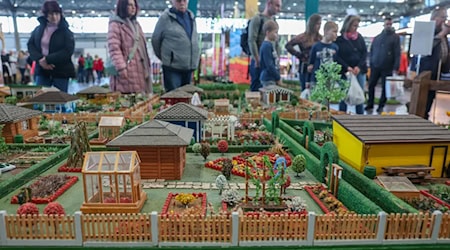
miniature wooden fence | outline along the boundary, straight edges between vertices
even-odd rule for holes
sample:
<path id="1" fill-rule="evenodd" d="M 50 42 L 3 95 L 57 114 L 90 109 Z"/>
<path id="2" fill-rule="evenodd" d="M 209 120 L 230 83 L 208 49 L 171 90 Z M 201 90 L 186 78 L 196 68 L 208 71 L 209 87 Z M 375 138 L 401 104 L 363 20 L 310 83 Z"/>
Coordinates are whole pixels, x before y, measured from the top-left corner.
<path id="1" fill-rule="evenodd" d="M 350 214 L 338 216 L 334 215 L 316 215 L 312 213 L 305 215 L 240 215 L 236 213 L 229 215 L 195 216 L 163 216 L 156 213 L 148 214 L 82 214 L 78 212 L 73 215 L 54 216 L 42 215 L 27 216 L 7 215 L 5 211 L 0 211 L 0 245 L 29 245 L 33 243 L 44 245 L 69 245 L 78 246 L 94 244 L 123 244 L 127 245 L 184 246 L 195 244 L 200 245 L 230 246 L 247 245 L 260 246 L 269 244 L 282 246 L 286 244 L 309 245 L 332 244 L 336 245 L 355 244 L 390 244 L 400 241 L 406 244 L 413 244 L 418 242 L 429 243 L 450 243 L 450 214 L 437 212 L 424 214 L 387 214 L 382 212 L 377 215 L 364 215 Z"/>
<path id="2" fill-rule="evenodd" d="M 444 213 L 442 217 L 442 220 L 439 233 L 439 238 L 444 239 L 450 239 L 450 214 L 448 213 Z"/>
<path id="3" fill-rule="evenodd" d="M 228 216 L 220 215 L 216 215 L 205 217 L 201 215 L 191 215 L 187 216 L 159 216 L 158 225 L 159 223 L 159 242 L 211 242 L 230 243 L 232 231 L 231 228 L 231 218 Z"/>
<path id="4" fill-rule="evenodd" d="M 268 241 L 291 240 L 306 240 L 307 236 L 308 220 L 308 215 L 281 215 L 264 216 L 251 215 L 249 216 L 241 216 L 240 220 L 239 241 Z"/>
<path id="5" fill-rule="evenodd" d="M 53 240 L 58 239 L 71 240 L 75 239 L 74 215 L 68 215 L 59 216 L 49 215 L 8 215 L 6 218 L 6 233 L 8 238 L 18 240 L 35 239 L 46 240 Z"/>
<path id="6" fill-rule="evenodd" d="M 428 213 L 424 214 L 420 213 L 418 214 L 392 214 L 387 217 L 387 222 L 385 235 L 385 239 L 389 240 L 396 239 L 427 239 L 431 238 L 432 231 L 432 227 L 434 224 L 434 216 Z"/>
<path id="7" fill-rule="evenodd" d="M 374 240 L 377 238 L 377 234 L 379 219 L 377 215 L 365 215 L 350 214 L 346 215 L 339 216 L 333 215 L 321 215 L 316 217 L 315 226 L 315 240 L 362 240 L 360 239 L 369 240 Z"/>
<path id="8" fill-rule="evenodd" d="M 139 241 L 151 241 L 150 218 L 149 214 L 82 214 L 82 227 L 83 241 L 111 241 L 116 242 Z"/>

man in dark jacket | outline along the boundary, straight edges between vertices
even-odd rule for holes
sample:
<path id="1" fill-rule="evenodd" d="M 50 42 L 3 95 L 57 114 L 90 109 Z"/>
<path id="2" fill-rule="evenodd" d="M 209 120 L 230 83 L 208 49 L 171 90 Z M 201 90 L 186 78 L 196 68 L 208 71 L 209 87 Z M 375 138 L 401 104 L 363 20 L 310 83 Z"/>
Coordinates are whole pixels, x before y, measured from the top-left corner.
<path id="1" fill-rule="evenodd" d="M 431 55 L 425 56 L 420 59 L 419 73 L 426 71 L 431 71 L 431 80 L 438 80 L 440 72 L 438 72 L 441 62 L 442 64 L 441 72 L 448 72 L 448 60 L 444 61 L 441 61 L 442 57 L 446 52 L 441 50 L 446 47 L 448 52 L 449 43 L 448 45 L 447 35 L 448 35 L 450 31 L 450 27 L 446 23 L 448 18 L 447 13 L 447 8 L 440 8 L 434 10 L 431 14 L 430 20 L 435 22 L 435 35 L 433 40 L 433 44 L 432 51 Z M 424 118 L 427 119 L 429 118 L 429 113 L 436 95 L 436 91 L 428 90 L 428 96 L 426 106 L 426 110 Z"/>
<path id="2" fill-rule="evenodd" d="M 373 40 L 370 52 L 370 67 L 371 67 L 369 83 L 369 96 L 367 104 L 365 108 L 366 111 L 372 111 L 374 104 L 375 87 L 379 79 L 381 78 L 382 91 L 377 110 L 378 113 L 382 112 L 386 101 L 386 77 L 392 75 L 392 73 L 396 74 L 399 68 L 401 51 L 400 50 L 400 41 L 399 37 L 392 26 L 392 18 L 388 17 L 384 19 L 384 30 L 378 35 Z"/>

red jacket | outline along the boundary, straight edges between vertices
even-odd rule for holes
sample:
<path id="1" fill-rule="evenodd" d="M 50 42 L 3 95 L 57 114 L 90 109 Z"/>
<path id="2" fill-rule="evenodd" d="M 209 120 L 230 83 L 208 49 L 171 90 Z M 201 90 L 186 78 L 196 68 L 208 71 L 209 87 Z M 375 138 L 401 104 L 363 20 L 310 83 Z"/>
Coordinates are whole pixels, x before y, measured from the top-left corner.
<path id="1" fill-rule="evenodd" d="M 104 69 L 104 64 L 101 58 L 97 58 L 99 59 L 95 59 L 93 62 L 93 70 L 98 71 L 103 71 Z"/>

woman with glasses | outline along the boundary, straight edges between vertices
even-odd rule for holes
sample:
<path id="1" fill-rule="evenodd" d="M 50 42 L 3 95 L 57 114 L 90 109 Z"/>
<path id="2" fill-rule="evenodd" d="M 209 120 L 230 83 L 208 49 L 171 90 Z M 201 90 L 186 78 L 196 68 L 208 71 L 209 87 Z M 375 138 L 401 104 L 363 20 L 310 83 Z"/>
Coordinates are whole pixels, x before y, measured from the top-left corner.
<path id="1" fill-rule="evenodd" d="M 64 92 L 68 91 L 69 78 L 75 77 L 75 70 L 71 59 L 75 45 L 73 33 L 69 30 L 69 26 L 63 15 L 62 9 L 56 0 L 48 0 L 44 2 L 41 10 L 43 15 L 38 18 L 39 24 L 32 33 L 27 45 L 31 60 L 35 62 L 35 80 L 37 85 L 45 86 L 49 87 L 53 86 Z"/>

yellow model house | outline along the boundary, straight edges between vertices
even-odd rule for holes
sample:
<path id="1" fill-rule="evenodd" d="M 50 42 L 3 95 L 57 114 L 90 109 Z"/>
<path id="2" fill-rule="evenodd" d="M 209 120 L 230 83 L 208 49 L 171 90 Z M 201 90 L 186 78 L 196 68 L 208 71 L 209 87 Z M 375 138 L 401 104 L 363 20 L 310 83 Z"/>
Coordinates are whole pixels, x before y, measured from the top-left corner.
<path id="1" fill-rule="evenodd" d="M 342 115 L 333 116 L 333 140 L 338 148 L 340 158 L 362 173 L 365 165 L 375 166 L 378 174 L 383 172 L 382 167 L 423 165 L 435 168 L 431 173 L 432 177 L 444 177 L 446 168 L 450 163 L 450 130 L 438 126 L 429 121 L 414 115 L 376 116 Z"/>

